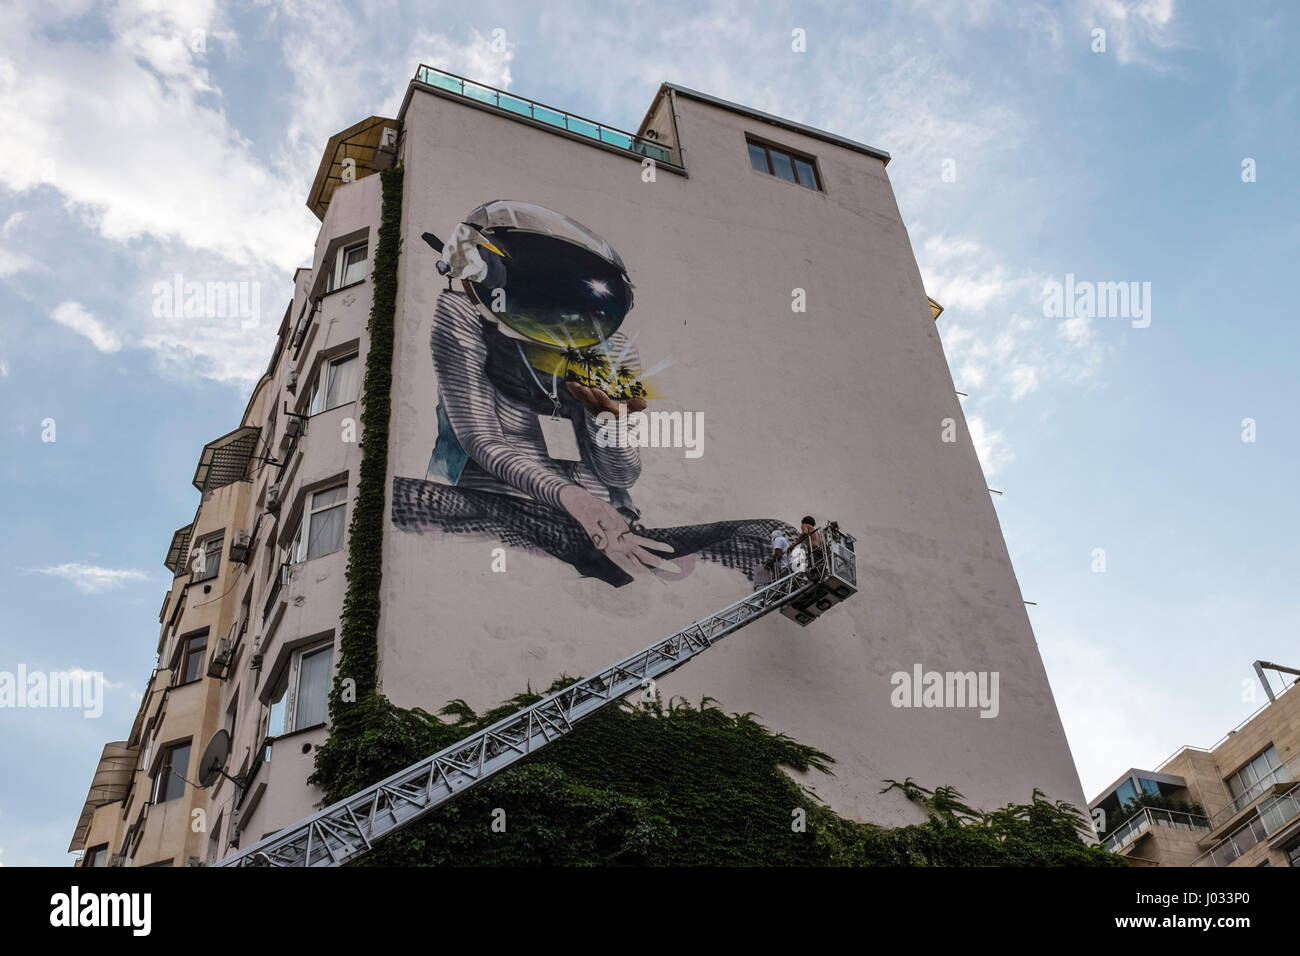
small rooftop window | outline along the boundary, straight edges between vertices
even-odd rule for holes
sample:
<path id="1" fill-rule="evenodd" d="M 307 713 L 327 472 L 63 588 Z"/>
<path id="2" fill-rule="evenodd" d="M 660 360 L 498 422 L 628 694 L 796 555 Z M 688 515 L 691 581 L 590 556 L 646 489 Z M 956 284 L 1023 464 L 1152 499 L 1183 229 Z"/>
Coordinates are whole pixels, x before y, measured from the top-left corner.
<path id="1" fill-rule="evenodd" d="M 751 167 L 757 171 L 769 174 L 814 190 L 821 190 L 821 185 L 817 172 L 814 157 L 796 153 L 752 139 L 747 139 L 748 150 Z"/>

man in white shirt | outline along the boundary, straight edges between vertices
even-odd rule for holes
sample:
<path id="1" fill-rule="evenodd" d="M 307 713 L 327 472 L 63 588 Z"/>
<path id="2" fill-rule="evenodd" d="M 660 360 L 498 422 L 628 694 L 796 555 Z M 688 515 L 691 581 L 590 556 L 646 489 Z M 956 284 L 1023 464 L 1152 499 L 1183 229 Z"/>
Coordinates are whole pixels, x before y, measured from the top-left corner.
<path id="1" fill-rule="evenodd" d="M 782 576 L 790 571 L 790 559 L 789 555 L 790 543 L 784 532 L 779 528 L 773 530 L 771 534 L 771 542 L 773 550 L 773 555 L 770 562 L 775 578 Z"/>

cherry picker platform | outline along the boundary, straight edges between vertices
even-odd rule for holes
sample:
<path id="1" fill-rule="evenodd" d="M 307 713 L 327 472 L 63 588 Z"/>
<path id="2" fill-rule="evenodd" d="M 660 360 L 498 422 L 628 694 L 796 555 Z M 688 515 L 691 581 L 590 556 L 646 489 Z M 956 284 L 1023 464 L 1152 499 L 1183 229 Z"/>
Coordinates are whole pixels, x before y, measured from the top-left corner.
<path id="1" fill-rule="evenodd" d="M 722 609 L 444 749 L 216 863 L 218 867 L 269 866 L 327 867 L 344 865 L 368 852 L 376 843 L 569 732 L 579 721 L 685 664 L 726 637 L 776 609 L 803 627 L 858 591 L 854 539 L 828 521 L 817 538 L 807 536 L 793 548 L 791 571 Z"/>

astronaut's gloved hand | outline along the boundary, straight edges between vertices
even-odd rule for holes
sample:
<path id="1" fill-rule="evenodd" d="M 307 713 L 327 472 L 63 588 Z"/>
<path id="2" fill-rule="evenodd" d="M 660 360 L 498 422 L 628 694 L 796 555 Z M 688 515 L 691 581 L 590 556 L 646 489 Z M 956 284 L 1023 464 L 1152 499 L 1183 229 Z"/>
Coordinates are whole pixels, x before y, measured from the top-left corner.
<path id="1" fill-rule="evenodd" d="M 567 382 L 566 386 L 571 395 L 579 401 L 594 417 L 605 411 L 617 417 L 619 413 L 619 403 L 612 399 L 602 390 L 574 382 Z M 622 403 L 629 412 L 641 411 L 647 407 L 647 402 L 640 398 L 623 399 Z"/>
<path id="2" fill-rule="evenodd" d="M 646 538 L 631 531 L 625 518 L 610 504 L 594 496 L 578 485 L 572 484 L 562 489 L 559 496 L 561 505 L 584 529 L 595 547 L 618 566 L 633 576 L 651 569 L 675 573 L 681 570 L 678 565 L 654 552 L 670 553 L 675 550 L 671 545 Z"/>

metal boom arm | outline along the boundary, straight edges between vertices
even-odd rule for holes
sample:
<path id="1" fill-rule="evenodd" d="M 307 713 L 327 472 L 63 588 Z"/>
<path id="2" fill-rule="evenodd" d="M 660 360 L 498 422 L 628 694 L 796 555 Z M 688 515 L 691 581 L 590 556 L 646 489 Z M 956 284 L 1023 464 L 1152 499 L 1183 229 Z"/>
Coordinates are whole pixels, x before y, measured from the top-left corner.
<path id="1" fill-rule="evenodd" d="M 774 610 L 783 609 L 800 624 L 806 624 L 830 606 L 857 591 L 853 539 L 830 523 L 824 530 L 821 552 L 801 567 L 719 611 L 570 686 L 551 695 L 401 771 L 214 864 L 218 866 L 340 866 L 369 851 L 375 843 L 572 730 L 576 723 L 651 681 L 672 672 L 730 634 Z"/>

